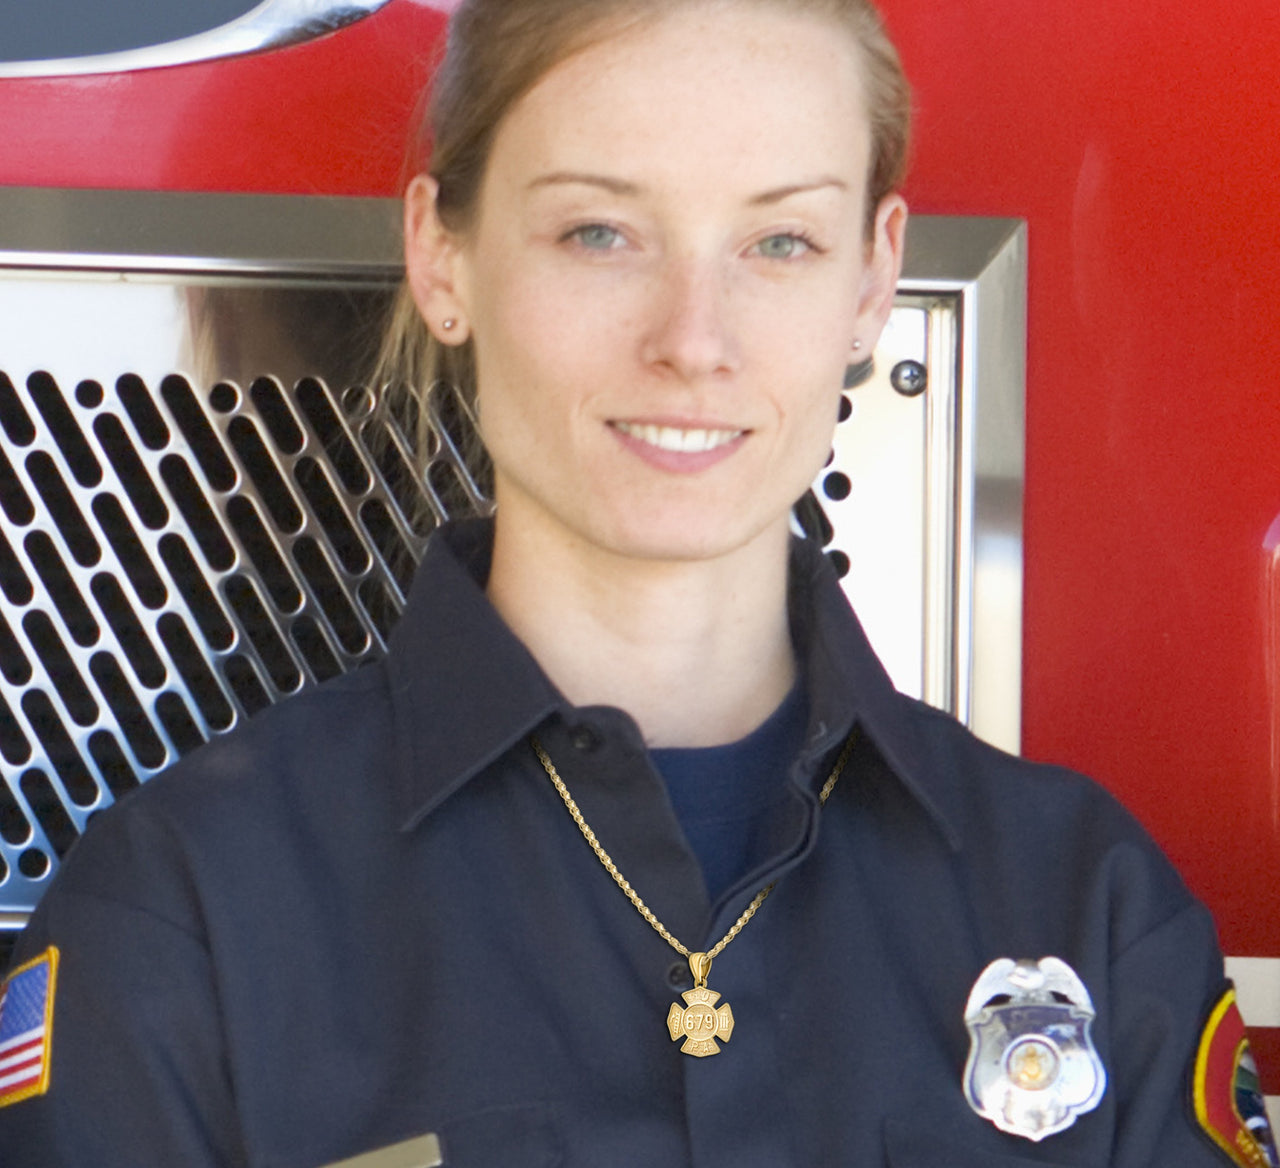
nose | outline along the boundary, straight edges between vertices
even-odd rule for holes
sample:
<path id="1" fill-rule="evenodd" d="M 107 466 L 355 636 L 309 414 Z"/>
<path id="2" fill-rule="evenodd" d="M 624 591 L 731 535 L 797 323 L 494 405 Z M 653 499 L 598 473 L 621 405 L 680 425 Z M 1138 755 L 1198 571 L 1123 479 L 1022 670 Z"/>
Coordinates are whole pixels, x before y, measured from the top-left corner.
<path id="1" fill-rule="evenodd" d="M 741 358 L 738 340 L 731 318 L 732 296 L 725 274 L 716 263 L 691 258 L 673 259 L 666 264 L 654 288 L 650 321 L 642 340 L 642 358 L 650 365 L 685 380 L 694 380 L 736 371 Z"/>

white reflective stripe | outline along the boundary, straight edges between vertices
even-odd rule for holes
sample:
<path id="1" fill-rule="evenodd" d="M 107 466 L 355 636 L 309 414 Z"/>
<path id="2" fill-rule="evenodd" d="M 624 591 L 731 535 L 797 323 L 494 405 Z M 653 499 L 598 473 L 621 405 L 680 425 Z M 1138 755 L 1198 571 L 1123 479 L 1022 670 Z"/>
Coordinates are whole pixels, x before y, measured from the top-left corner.
<path id="1" fill-rule="evenodd" d="M 1251 1027 L 1280 1027 L 1280 958 L 1260 957 L 1226 957 L 1226 975 L 1234 981 L 1239 1005 L 1245 1024 Z"/>
<path id="2" fill-rule="evenodd" d="M 38 1026 L 0 1044 L 0 1056 L 3 1056 L 5 1052 L 18 1046 L 28 1043 L 44 1035 L 44 1026 Z"/>

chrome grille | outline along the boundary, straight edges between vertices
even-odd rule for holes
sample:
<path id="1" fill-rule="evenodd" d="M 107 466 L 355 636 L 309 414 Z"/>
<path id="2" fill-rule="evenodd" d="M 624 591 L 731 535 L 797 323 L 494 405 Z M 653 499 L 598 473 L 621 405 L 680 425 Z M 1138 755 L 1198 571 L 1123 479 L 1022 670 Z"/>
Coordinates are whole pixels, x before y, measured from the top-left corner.
<path id="1" fill-rule="evenodd" d="M 405 427 L 374 415 L 369 393 L 355 385 L 333 389 L 320 377 L 305 377 L 287 388 L 272 376 L 258 376 L 244 390 L 224 379 L 205 390 L 174 373 L 152 385 L 135 373 L 68 386 L 39 370 L 16 382 L 11 370 L 0 373 L 0 503 L 7 523 L 0 535 L 0 751 L 7 783 L 0 784 L 0 872 L 9 906 L 33 905 L 51 869 L 97 810 L 201 743 L 300 687 L 346 671 L 382 653 L 428 529 L 447 515 L 484 508 L 483 497 L 462 459 L 466 414 L 445 396 L 433 397 L 428 473 L 422 481 L 410 471 L 415 455 Z"/>

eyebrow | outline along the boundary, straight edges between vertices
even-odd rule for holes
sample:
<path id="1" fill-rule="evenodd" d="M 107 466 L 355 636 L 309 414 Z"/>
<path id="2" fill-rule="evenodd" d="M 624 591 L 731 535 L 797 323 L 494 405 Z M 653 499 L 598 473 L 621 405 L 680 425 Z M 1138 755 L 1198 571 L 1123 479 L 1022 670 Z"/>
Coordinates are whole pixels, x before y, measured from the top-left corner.
<path id="1" fill-rule="evenodd" d="M 578 184 L 597 187 L 620 197 L 635 197 L 643 193 L 643 188 L 638 184 L 630 181 L 587 172 L 555 172 L 534 178 L 527 186 L 531 190 L 550 186 Z M 814 179 L 791 184 L 765 191 L 749 199 L 748 204 L 754 206 L 769 206 L 781 202 L 794 195 L 830 188 L 843 192 L 849 190 L 849 185 L 842 179 L 832 176 L 821 176 Z"/>
<path id="2" fill-rule="evenodd" d="M 598 187 L 619 196 L 632 197 L 639 195 L 643 190 L 638 184 L 628 181 L 607 176 L 581 172 L 554 172 L 534 179 L 527 186 L 531 190 L 549 186 L 577 184 Z"/>
<path id="3" fill-rule="evenodd" d="M 764 206 L 776 204 L 794 195 L 829 188 L 844 192 L 849 191 L 849 185 L 843 180 L 833 176 L 822 176 L 815 179 L 789 185 L 764 192 L 751 198 L 749 204 L 755 206 Z"/>

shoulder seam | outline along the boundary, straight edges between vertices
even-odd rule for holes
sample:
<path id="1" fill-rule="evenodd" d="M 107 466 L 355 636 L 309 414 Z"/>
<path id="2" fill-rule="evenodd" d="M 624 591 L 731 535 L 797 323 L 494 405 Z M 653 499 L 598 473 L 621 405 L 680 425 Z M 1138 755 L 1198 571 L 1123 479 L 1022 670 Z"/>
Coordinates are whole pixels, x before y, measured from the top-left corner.
<path id="1" fill-rule="evenodd" d="M 1151 926 L 1111 956 L 1108 964 L 1112 967 L 1125 958 L 1129 952 L 1158 932 L 1187 915 L 1208 911 L 1183 885 L 1183 892 L 1185 903 Z"/>
<path id="2" fill-rule="evenodd" d="M 94 902 L 133 912 L 148 918 L 183 936 L 206 954 L 210 953 L 209 947 L 202 936 L 147 907 L 117 898 L 103 895 L 99 893 L 70 889 L 61 889 L 55 887 L 46 892 L 42 902 L 52 906 L 58 900 L 76 900 Z"/>

